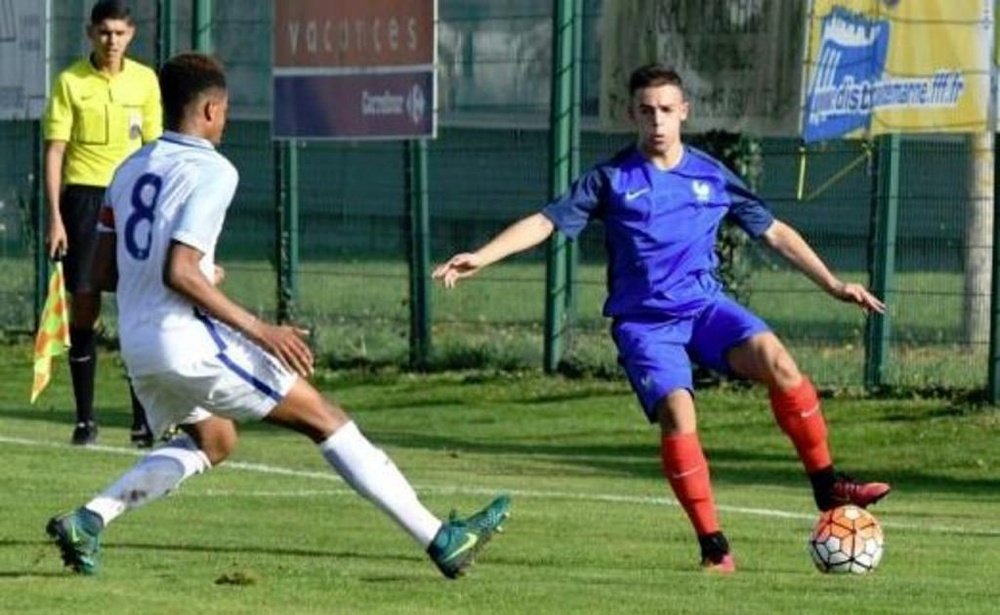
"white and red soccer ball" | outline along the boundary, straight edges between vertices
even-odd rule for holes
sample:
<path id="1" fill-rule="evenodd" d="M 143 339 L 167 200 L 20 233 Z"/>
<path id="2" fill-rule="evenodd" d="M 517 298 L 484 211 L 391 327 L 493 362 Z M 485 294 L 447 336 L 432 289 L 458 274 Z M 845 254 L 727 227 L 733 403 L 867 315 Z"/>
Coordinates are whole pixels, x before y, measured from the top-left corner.
<path id="1" fill-rule="evenodd" d="M 853 505 L 844 505 L 822 513 L 809 538 L 808 549 L 815 565 L 823 573 L 849 573 L 862 574 L 870 572 L 878 566 L 883 554 L 884 540 L 882 529 L 874 516 L 865 510 Z"/>

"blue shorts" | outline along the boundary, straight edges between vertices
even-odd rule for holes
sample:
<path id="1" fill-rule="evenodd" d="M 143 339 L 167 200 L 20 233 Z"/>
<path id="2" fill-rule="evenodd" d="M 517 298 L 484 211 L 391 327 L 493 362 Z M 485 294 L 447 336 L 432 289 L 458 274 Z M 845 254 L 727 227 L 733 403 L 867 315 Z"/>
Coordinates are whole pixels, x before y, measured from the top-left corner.
<path id="1" fill-rule="evenodd" d="M 726 375 L 731 372 L 725 355 L 730 349 L 756 335 L 771 330 L 766 323 L 746 308 L 721 294 L 697 315 L 684 318 L 668 318 L 664 320 L 616 320 L 612 327 L 612 336 L 618 349 L 619 359 L 648 419 L 652 422 L 657 422 L 656 404 L 668 394 L 679 389 L 693 390 L 692 362 Z"/>

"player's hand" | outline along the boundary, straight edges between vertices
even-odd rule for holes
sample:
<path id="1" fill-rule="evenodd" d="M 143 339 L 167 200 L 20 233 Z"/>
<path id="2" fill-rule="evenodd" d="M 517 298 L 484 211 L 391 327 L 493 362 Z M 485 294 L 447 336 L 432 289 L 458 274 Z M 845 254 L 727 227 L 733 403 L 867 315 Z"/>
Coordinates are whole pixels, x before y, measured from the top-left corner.
<path id="1" fill-rule="evenodd" d="M 314 372 L 312 351 L 304 340 L 310 335 L 307 330 L 296 327 L 284 325 L 271 325 L 256 320 L 253 325 L 246 330 L 247 335 L 261 346 L 280 360 L 284 365 L 304 378 L 310 377 Z"/>
<path id="2" fill-rule="evenodd" d="M 50 259 L 54 260 L 58 258 L 62 258 L 67 252 L 68 244 L 67 236 L 64 225 L 61 219 L 54 219 L 49 221 L 46 243 L 48 247 L 48 254 Z"/>
<path id="3" fill-rule="evenodd" d="M 859 306 L 867 312 L 885 313 L 885 304 L 867 290 L 864 286 L 854 283 L 848 283 L 840 282 L 834 289 L 832 293 L 836 298 L 849 303 L 853 303 Z"/>
<path id="4" fill-rule="evenodd" d="M 212 282 L 214 286 L 218 286 L 225 280 L 226 274 L 225 270 L 222 266 L 218 265 L 214 265 L 213 275 Z"/>
<path id="5" fill-rule="evenodd" d="M 432 278 L 442 280 L 446 288 L 451 288 L 455 286 L 458 280 L 475 274 L 482 266 L 482 261 L 475 253 L 461 253 L 454 256 L 445 263 L 437 267 L 432 274 Z"/>

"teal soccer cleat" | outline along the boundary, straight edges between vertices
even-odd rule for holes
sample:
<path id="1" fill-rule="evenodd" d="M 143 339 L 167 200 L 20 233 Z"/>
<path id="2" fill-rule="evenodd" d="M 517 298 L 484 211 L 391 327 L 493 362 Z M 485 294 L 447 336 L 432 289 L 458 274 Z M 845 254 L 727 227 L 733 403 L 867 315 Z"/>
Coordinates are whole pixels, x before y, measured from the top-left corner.
<path id="1" fill-rule="evenodd" d="M 502 494 L 481 511 L 465 519 L 458 519 L 454 511 L 448 521 L 444 523 L 426 551 L 438 568 L 447 578 L 454 579 L 463 575 L 465 571 L 473 562 L 477 553 L 488 543 L 494 533 L 502 531 L 502 524 L 510 516 L 510 498 Z"/>
<path id="2" fill-rule="evenodd" d="M 98 555 L 100 547 L 100 534 L 103 528 L 103 522 L 97 514 L 83 508 L 79 508 L 71 512 L 50 519 L 46 527 L 46 531 L 60 549 L 64 564 L 80 574 L 91 575 L 96 573 L 98 565 Z"/>

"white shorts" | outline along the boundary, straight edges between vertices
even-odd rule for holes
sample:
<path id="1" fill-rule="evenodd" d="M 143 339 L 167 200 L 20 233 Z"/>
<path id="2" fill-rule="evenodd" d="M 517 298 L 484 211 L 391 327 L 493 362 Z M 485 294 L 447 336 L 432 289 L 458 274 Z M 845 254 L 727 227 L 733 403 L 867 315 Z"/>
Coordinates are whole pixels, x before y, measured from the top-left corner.
<path id="1" fill-rule="evenodd" d="M 249 340 L 218 322 L 211 321 L 213 335 L 221 351 L 212 357 L 196 359 L 171 371 L 132 376 L 131 380 L 135 393 L 144 406 L 149 426 L 154 435 L 159 436 L 174 425 L 196 423 L 215 415 L 239 422 L 262 419 L 286 396 L 298 377 L 274 357 Z"/>

